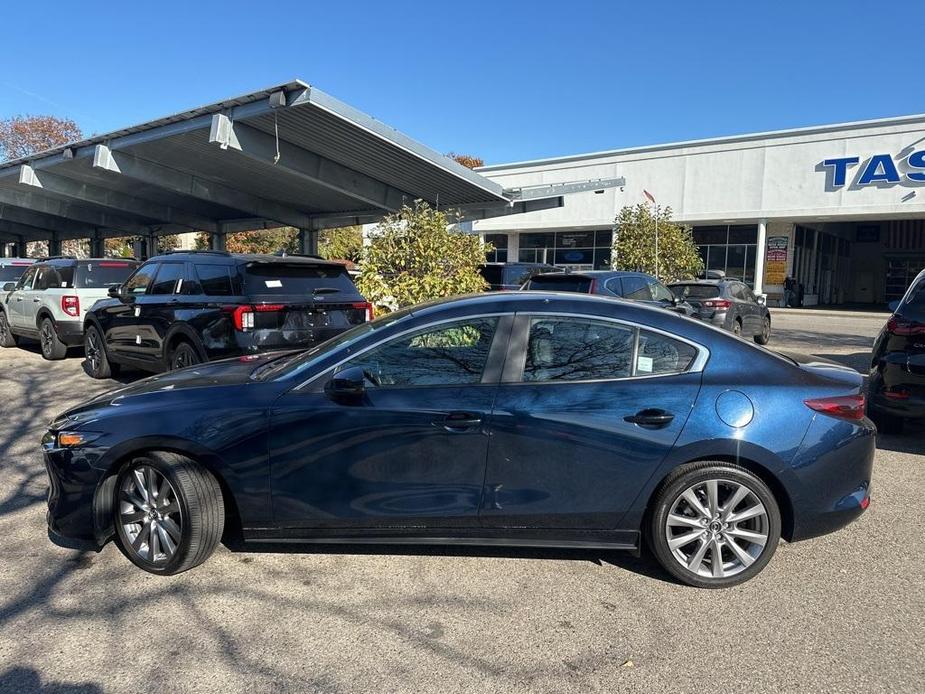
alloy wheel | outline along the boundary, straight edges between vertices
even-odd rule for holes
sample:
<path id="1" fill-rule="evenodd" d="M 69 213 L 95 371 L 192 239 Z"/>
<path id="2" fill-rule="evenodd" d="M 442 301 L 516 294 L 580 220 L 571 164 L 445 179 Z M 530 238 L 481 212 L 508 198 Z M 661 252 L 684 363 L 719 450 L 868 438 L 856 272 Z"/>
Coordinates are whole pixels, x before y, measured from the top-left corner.
<path id="1" fill-rule="evenodd" d="M 191 349 L 185 345 L 182 345 L 177 348 L 172 357 L 172 370 L 181 369 L 199 363 Z"/>
<path id="2" fill-rule="evenodd" d="M 737 575 L 753 564 L 763 552 L 768 542 L 770 527 L 767 509 L 753 490 L 740 482 L 722 479 L 709 479 L 690 486 L 676 498 L 666 519 L 665 532 L 669 550 L 676 561 L 687 570 L 701 577 L 725 578 Z"/>
<path id="3" fill-rule="evenodd" d="M 0 311 L 0 343 L 5 344 L 9 337 L 9 326 L 5 315 Z"/>
<path id="4" fill-rule="evenodd" d="M 119 491 L 119 520 L 130 550 L 139 558 L 152 564 L 165 564 L 174 556 L 181 541 L 183 519 L 176 491 L 166 477 L 149 464 L 133 468 L 125 475 Z"/>
<path id="5" fill-rule="evenodd" d="M 86 357 L 92 372 L 98 373 L 101 362 L 101 349 L 96 331 L 92 329 L 88 331 L 85 346 Z"/>
<path id="6" fill-rule="evenodd" d="M 41 348 L 44 355 L 51 355 L 53 351 L 54 339 L 54 334 L 50 322 L 46 320 L 42 325 L 40 333 Z"/>

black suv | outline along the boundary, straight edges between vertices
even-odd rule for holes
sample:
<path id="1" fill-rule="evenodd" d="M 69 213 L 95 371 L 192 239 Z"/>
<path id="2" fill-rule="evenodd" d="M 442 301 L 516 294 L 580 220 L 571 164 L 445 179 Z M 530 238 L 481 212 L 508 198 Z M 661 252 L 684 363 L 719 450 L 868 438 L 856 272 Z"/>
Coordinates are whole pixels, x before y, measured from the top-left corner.
<path id="1" fill-rule="evenodd" d="M 84 341 L 89 373 L 96 378 L 106 378 L 123 365 L 155 372 L 175 369 L 210 360 L 274 350 L 307 348 L 324 341 L 353 326 L 372 319 L 372 307 L 356 289 L 344 265 L 311 257 L 238 254 L 210 251 L 168 253 L 148 260 L 120 286 L 110 289 L 109 298 L 98 301 L 86 315 Z"/>
<path id="2" fill-rule="evenodd" d="M 925 419 L 925 269 L 912 282 L 902 301 L 890 303 L 893 313 L 879 335 L 873 347 L 869 386 L 868 413 L 884 433 L 901 433 L 906 419 Z"/>

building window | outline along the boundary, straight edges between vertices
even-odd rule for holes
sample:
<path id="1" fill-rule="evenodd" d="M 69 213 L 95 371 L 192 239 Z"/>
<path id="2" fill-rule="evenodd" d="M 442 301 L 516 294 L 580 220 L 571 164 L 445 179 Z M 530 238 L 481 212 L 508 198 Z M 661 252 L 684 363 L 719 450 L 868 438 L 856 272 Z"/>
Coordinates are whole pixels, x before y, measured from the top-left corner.
<path id="1" fill-rule="evenodd" d="M 484 242 L 493 246 L 493 250 L 486 253 L 486 262 L 508 262 L 508 234 L 484 234 Z"/>
<path id="2" fill-rule="evenodd" d="M 718 225 L 714 226 L 693 227 L 692 233 L 694 241 L 697 245 L 706 270 L 723 271 L 728 278 L 740 280 L 753 287 L 758 230 L 757 225 Z"/>
<path id="3" fill-rule="evenodd" d="M 543 263 L 583 270 L 610 268 L 612 235 L 610 229 L 584 232 L 558 232 L 524 233 L 520 235 L 520 247 L 518 258 L 520 262 Z"/>

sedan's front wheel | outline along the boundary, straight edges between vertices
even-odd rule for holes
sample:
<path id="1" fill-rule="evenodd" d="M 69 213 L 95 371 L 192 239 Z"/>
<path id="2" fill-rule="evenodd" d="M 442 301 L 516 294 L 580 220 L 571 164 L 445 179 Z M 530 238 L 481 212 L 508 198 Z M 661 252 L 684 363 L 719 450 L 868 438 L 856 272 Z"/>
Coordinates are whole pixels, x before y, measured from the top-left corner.
<path id="1" fill-rule="evenodd" d="M 128 462 L 119 473 L 116 484 L 114 508 L 114 522 L 120 548 L 130 561 L 148 572 L 164 575 L 177 574 L 201 564 L 212 554 L 221 539 L 224 523 L 224 510 L 221 489 L 215 477 L 195 461 L 178 454 L 166 452 L 148 452 Z"/>
<path id="2" fill-rule="evenodd" d="M 758 574 L 773 556 L 780 538 L 781 520 L 779 508 L 772 493 L 763 481 L 739 465 L 713 462 L 697 462 L 680 468 L 668 478 L 655 499 L 648 538 L 655 555 L 666 570 L 684 583 L 701 588 L 722 588 L 742 583 Z"/>

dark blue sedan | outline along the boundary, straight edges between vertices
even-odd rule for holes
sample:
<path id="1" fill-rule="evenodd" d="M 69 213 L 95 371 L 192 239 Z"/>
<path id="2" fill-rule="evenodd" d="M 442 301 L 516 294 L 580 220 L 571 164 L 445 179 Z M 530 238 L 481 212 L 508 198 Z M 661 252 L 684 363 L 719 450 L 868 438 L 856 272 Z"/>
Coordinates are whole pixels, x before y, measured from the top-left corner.
<path id="1" fill-rule="evenodd" d="M 113 536 L 132 563 L 155 574 L 175 574 L 205 561 L 229 524 L 248 542 L 422 543 L 615 548 L 639 551 L 645 539 L 662 565 L 679 580 L 700 587 L 724 587 L 752 578 L 769 562 L 781 536 L 793 541 L 835 531 L 859 516 L 868 505 L 876 429 L 865 417 L 860 375 L 845 367 L 773 353 L 698 322 L 636 303 L 563 293 L 521 292 L 478 295 L 413 307 L 361 325 L 307 352 L 256 355 L 200 365 L 146 379 L 73 408 L 54 420 L 43 440 L 50 481 L 48 520 L 51 534 L 103 546 Z"/>

